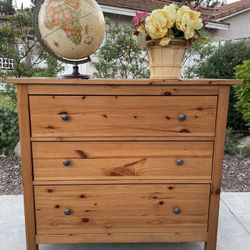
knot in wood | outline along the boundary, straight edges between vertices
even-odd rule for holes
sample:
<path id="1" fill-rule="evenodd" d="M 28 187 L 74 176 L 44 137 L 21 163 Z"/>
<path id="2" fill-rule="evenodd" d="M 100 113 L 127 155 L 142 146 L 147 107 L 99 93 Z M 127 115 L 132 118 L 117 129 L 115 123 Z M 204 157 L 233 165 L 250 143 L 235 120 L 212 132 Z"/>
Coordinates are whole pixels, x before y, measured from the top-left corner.
<path id="1" fill-rule="evenodd" d="M 48 188 L 47 191 L 48 193 L 52 193 L 54 190 L 52 188 Z"/>
<path id="2" fill-rule="evenodd" d="M 83 218 L 82 221 L 86 223 L 90 221 L 89 220 L 88 218 Z"/>
<path id="3" fill-rule="evenodd" d="M 83 194 L 81 194 L 80 197 L 80 199 L 85 199 L 87 197 Z"/>

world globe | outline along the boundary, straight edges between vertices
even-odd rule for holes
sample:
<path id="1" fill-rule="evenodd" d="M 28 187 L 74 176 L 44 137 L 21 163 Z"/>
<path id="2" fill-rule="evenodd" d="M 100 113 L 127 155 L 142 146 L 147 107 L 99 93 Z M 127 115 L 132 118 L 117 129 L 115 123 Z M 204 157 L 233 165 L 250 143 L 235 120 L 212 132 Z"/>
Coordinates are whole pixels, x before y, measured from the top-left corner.
<path id="1" fill-rule="evenodd" d="M 101 9 L 95 0 L 39 0 L 35 7 L 34 16 L 34 24 L 35 32 L 40 42 L 44 48 L 47 51 L 58 59 L 67 63 L 71 63 L 75 64 L 89 61 L 89 56 L 93 54 L 100 46 L 105 36 L 105 20 Z"/>

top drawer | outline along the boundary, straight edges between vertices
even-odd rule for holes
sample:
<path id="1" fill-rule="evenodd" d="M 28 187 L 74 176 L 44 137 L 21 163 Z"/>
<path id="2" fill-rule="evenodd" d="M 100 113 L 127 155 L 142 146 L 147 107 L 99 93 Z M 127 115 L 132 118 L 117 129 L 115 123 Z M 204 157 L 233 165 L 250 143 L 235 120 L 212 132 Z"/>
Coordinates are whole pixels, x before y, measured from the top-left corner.
<path id="1" fill-rule="evenodd" d="M 30 104 L 32 135 L 33 137 L 52 136 L 58 137 L 62 136 L 214 136 L 217 102 L 217 96 L 30 96 Z"/>

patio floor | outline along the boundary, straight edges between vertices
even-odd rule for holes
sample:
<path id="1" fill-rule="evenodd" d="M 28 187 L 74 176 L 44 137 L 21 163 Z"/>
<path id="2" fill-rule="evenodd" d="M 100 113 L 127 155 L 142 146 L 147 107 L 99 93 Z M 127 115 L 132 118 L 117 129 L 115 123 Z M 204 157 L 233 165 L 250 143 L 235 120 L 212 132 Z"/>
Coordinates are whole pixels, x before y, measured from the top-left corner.
<path id="1" fill-rule="evenodd" d="M 218 242 L 217 250 L 250 250 L 250 193 L 222 193 L 221 201 Z M 25 250 L 25 242 L 24 221 L 22 196 L 0 196 L 0 250 Z M 40 250 L 203 250 L 205 244 L 201 243 L 185 243 L 179 244 L 174 244 L 98 244 L 64 245 L 40 245 Z"/>

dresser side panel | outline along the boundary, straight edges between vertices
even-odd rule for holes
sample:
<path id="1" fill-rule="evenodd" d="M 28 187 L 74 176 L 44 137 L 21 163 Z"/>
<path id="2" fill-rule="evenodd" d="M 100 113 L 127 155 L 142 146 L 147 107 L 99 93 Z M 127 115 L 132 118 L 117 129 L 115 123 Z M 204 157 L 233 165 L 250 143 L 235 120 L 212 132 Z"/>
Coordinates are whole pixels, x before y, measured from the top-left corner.
<path id="1" fill-rule="evenodd" d="M 215 250 L 216 248 L 217 241 L 218 221 L 220 200 L 222 171 L 224 154 L 224 148 L 226 129 L 228 109 L 229 96 L 230 90 L 230 86 L 221 86 L 218 99 L 218 106 L 216 123 L 214 151 L 213 163 L 212 178 L 210 205 L 209 217 L 208 226 L 208 239 L 206 243 L 205 250 Z"/>
<path id="2" fill-rule="evenodd" d="M 21 150 L 22 166 L 22 170 L 24 193 L 24 208 L 25 214 L 26 236 L 26 242 L 27 250 L 37 250 L 38 246 L 36 243 L 36 232 L 35 223 L 33 187 L 32 183 L 33 179 L 32 161 L 31 159 L 32 155 L 31 151 L 30 134 L 30 126 L 29 119 L 30 121 L 29 113 L 28 90 L 28 85 L 21 85 L 23 86 L 17 85 L 18 111 L 19 122 L 20 142 Z"/>

